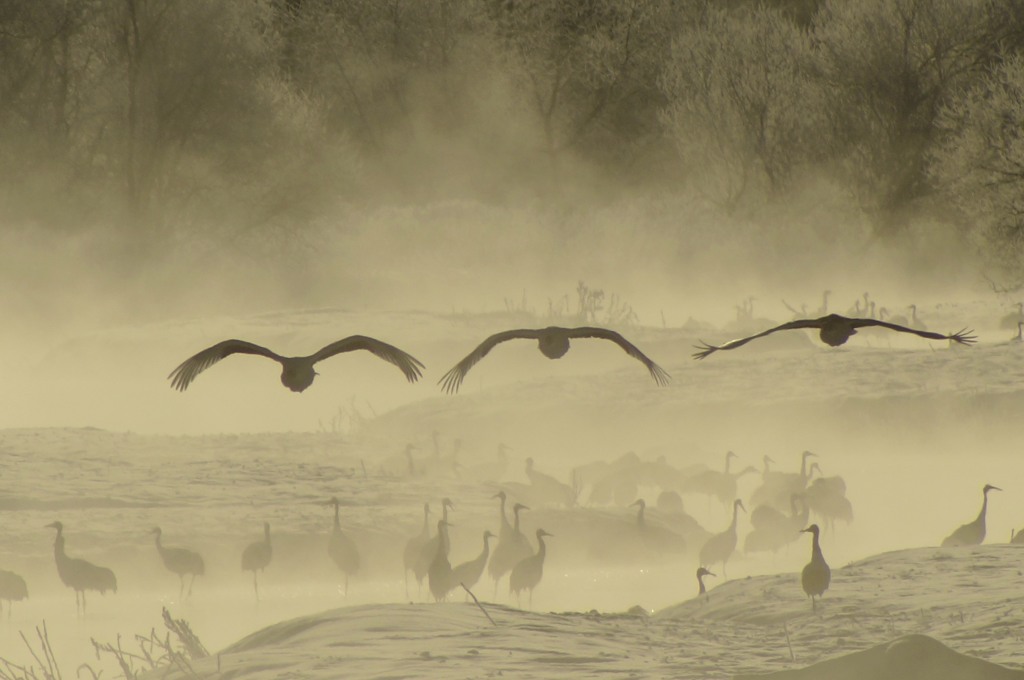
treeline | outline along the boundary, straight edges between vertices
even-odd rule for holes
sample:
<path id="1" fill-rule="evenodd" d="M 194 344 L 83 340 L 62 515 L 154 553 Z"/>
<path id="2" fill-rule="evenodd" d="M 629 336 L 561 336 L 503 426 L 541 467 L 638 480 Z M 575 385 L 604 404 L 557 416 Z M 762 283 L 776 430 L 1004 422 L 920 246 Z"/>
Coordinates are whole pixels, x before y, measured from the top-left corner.
<path id="1" fill-rule="evenodd" d="M 496 205 L 639 194 L 690 194 L 725 215 L 789 199 L 813 178 L 843 191 L 880 236 L 898 232 L 911 215 L 934 214 L 961 226 L 1011 269 L 1021 261 L 1024 244 L 1024 4 L 1017 0 L 573 0 L 32 0 L 0 0 L 0 222 L 65 232 L 116 224 L 118 242 L 140 254 L 186 246 L 199 238 L 270 243 L 294 239 L 341 207 L 470 198 Z"/>

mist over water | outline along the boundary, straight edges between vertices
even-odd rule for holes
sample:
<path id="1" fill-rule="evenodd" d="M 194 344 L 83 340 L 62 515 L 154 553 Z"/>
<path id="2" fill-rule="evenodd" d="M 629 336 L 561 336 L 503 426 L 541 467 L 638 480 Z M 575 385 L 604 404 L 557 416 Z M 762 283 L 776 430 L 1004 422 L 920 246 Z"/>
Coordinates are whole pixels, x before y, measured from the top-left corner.
<path id="1" fill-rule="evenodd" d="M 663 2 L 591 3 L 604 9 L 557 16 L 559 3 L 530 14 L 521 3 L 395 3 L 397 25 L 373 3 L 271 2 L 220 6 L 156 0 L 108 8 L 89 2 L 26 6 L 1 17 L 0 67 L 0 565 L 25 576 L 31 596 L 0 616 L 0 658 L 31 663 L 24 642 L 44 621 L 65 677 L 96 657 L 92 645 L 161 629 L 160 607 L 186 620 L 213 654 L 268 625 L 338 607 L 428 601 L 429 591 L 404 587 L 401 547 L 421 527 L 423 503 L 454 499 L 451 564 L 477 556 L 483 529 L 498 530 L 496 483 L 526 485 L 525 461 L 569 484 L 577 467 L 630 454 L 684 468 L 722 470 L 727 450 L 737 453 L 738 497 L 751 498 L 766 454 L 777 471 L 798 472 L 801 451 L 814 451 L 824 475 L 844 477 L 855 519 L 822 532 L 822 548 L 833 570 L 887 551 L 932 546 L 978 514 L 986 482 L 1002 488 L 989 496 L 987 543 L 1005 543 L 1024 523 L 1024 464 L 1018 454 L 1024 361 L 1013 320 L 1021 290 L 1014 192 L 985 174 L 1018 148 L 1009 142 L 979 150 L 988 117 L 1019 122 L 1019 62 L 990 52 L 1023 33 L 1012 3 L 934 3 L 910 53 L 934 54 L 930 40 L 973 35 L 963 63 L 912 66 L 929 93 L 896 122 L 885 117 L 906 103 L 889 90 L 888 33 L 864 35 L 864 26 L 888 26 L 892 3 L 779 3 L 789 9 L 704 9 Z M 637 547 L 635 506 L 593 503 L 585 483 L 572 509 L 540 505 L 523 514 L 524 533 L 551 530 L 544 576 L 534 595 L 534 611 L 661 611 L 695 596 L 699 544 L 667 556 Z M 299 395 L 281 386 L 281 366 L 260 356 L 228 356 L 179 393 L 167 377 L 182 360 L 231 337 L 297 357 L 357 333 L 407 350 L 427 367 L 416 384 L 367 351 L 320 361 L 313 385 Z M 503 342 L 469 372 L 458 394 L 443 394 L 439 378 L 493 332 L 554 325 L 614 327 L 673 376 L 659 388 L 640 364 L 607 340 L 578 340 L 558 362 L 543 358 L 533 340 Z M 980 338 L 973 348 L 867 328 L 840 348 L 826 348 L 812 331 L 788 331 L 695 362 L 697 342 L 719 343 L 825 311 L 832 313 L 900 317 L 942 334 L 972 328 Z M 88 613 L 76 617 L 72 592 L 56 576 L 51 521 L 64 521 L 68 553 L 112 568 L 119 578 L 117 594 L 88 593 Z M 809 557 L 808 535 L 776 553 L 736 553 L 728 562 L 728 580 L 799 572 Z M 341 498 L 341 524 L 361 548 L 363 565 L 346 596 L 326 550 L 332 495 Z M 165 542 L 202 552 L 208 570 L 183 601 L 148 532 L 161 525 Z M 276 556 L 260 580 L 260 602 L 238 561 L 270 521 Z M 732 517 L 727 503 L 686 493 L 684 510 L 710 534 L 724 530 Z M 757 106 L 749 110 L 699 73 L 734 74 Z M 459 447 L 459 472 L 428 475 L 437 436 L 440 457 Z M 499 444 L 511 446 L 508 467 L 499 480 L 470 472 L 493 461 Z M 485 576 L 474 592 L 484 601 L 518 604 Z M 638 487 L 653 523 L 674 526 L 654 506 L 660 487 Z M 750 530 L 749 506 L 738 520 L 739 547 Z M 126 38 L 141 17 L 154 33 Z M 413 473 L 402 452 L 414 443 Z"/>

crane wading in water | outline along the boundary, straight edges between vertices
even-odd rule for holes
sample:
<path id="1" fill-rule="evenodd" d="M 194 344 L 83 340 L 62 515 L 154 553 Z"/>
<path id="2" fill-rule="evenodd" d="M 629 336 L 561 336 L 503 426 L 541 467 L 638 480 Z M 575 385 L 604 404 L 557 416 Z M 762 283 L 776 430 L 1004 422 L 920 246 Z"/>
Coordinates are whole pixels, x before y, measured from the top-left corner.
<path id="1" fill-rule="evenodd" d="M 821 341 L 830 346 L 837 347 L 846 343 L 849 338 L 857 333 L 857 329 L 867 327 L 879 327 L 895 331 L 914 334 L 929 339 L 954 341 L 967 346 L 977 341 L 971 330 L 963 329 L 957 333 L 943 334 L 911 328 L 873 318 L 851 318 L 833 314 L 813 319 L 800 319 L 788 322 L 753 335 L 743 338 L 732 340 L 721 345 L 711 345 L 704 342 L 695 346 L 699 351 L 693 354 L 693 359 L 703 359 L 720 350 L 730 350 L 738 348 L 753 340 L 769 335 L 778 331 L 798 329 L 818 329 Z"/>
<path id="2" fill-rule="evenodd" d="M 202 557 L 194 551 L 178 547 L 165 547 L 162 543 L 162 532 L 160 527 L 156 527 L 150 531 L 155 537 L 155 544 L 163 563 L 168 570 L 178 575 L 180 580 L 179 599 L 184 594 L 184 575 L 191 575 L 187 596 L 191 596 L 195 577 L 205 573 L 205 566 Z"/>
<path id="3" fill-rule="evenodd" d="M 317 373 L 313 366 L 318 362 L 341 353 L 359 350 L 366 350 L 383 360 L 396 365 L 403 373 L 409 382 L 416 382 L 422 374 L 423 364 L 407 353 L 391 345 L 367 336 L 354 335 L 329 344 L 312 355 L 296 357 L 285 357 L 257 344 L 237 339 L 225 340 L 197 353 L 175 368 L 168 377 L 172 382 L 172 387 L 183 392 L 199 374 L 221 360 L 233 354 L 248 354 L 266 357 L 282 365 L 281 383 L 294 392 L 302 392 L 312 384 Z"/>
<path id="4" fill-rule="evenodd" d="M 630 356 L 643 363 L 657 384 L 666 385 L 670 379 L 670 375 L 620 334 L 614 331 L 597 327 L 564 328 L 560 327 L 548 327 L 541 329 L 522 329 L 503 331 L 490 336 L 446 373 L 439 381 L 445 391 L 451 393 L 457 392 L 469 370 L 482 359 L 498 344 L 513 339 L 532 339 L 538 341 L 538 347 L 542 354 L 550 359 L 559 359 L 569 351 L 571 339 L 595 338 L 609 340 L 617 344 Z"/>
<path id="5" fill-rule="evenodd" d="M 91 563 L 83 559 L 68 557 L 65 552 L 65 541 L 63 535 L 63 523 L 56 521 L 46 526 L 57 530 L 54 547 L 55 561 L 60 579 L 67 586 L 75 590 L 76 596 L 76 611 L 80 608 L 83 615 L 86 607 L 85 594 L 87 590 L 93 590 L 104 594 L 108 590 L 117 593 L 117 583 L 116 578 L 112 570 Z"/>

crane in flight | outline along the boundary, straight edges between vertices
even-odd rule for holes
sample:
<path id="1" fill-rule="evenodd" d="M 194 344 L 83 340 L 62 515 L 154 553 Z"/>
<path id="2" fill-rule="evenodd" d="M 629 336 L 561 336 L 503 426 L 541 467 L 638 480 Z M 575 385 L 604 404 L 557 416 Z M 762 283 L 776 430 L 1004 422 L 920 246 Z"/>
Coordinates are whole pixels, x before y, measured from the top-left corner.
<path id="1" fill-rule="evenodd" d="M 225 340 L 201 351 L 187 359 L 174 369 L 168 377 L 174 389 L 184 391 L 199 374 L 223 359 L 234 354 L 247 354 L 261 356 L 274 360 L 282 366 L 281 383 L 294 392 L 302 392 L 311 385 L 317 373 L 314 368 L 315 363 L 342 353 L 360 350 L 367 350 L 379 358 L 395 365 L 401 370 L 409 382 L 416 382 L 422 374 L 423 364 L 415 358 L 396 347 L 368 336 L 354 335 L 329 344 L 309 356 L 289 357 L 282 356 L 265 347 L 247 341 L 235 339 Z"/>
<path id="2" fill-rule="evenodd" d="M 457 392 L 469 370 L 482 359 L 498 344 L 513 339 L 528 339 L 537 340 L 540 352 L 550 359 L 559 359 L 567 353 L 572 339 L 593 338 L 608 340 L 617 344 L 630 356 L 644 364 L 657 384 L 666 385 L 670 379 L 669 374 L 619 333 L 605 328 L 595 327 L 564 328 L 559 327 L 549 327 L 541 329 L 519 329 L 500 332 L 488 337 L 444 375 L 439 382 L 445 391 L 451 393 Z"/>
<path id="3" fill-rule="evenodd" d="M 861 328 L 870 327 L 879 327 L 894 331 L 913 334 L 924 338 L 938 340 L 948 340 L 967 345 L 973 344 L 976 340 L 972 330 L 964 329 L 956 333 L 944 334 L 929 331 L 919 330 L 873 318 L 852 318 L 834 314 L 812 319 L 799 319 L 788 322 L 744 338 L 735 339 L 720 345 L 712 345 L 702 341 L 694 347 L 699 350 L 693 354 L 693 359 L 704 359 L 717 351 L 737 349 L 751 341 L 779 331 L 799 329 L 817 329 L 822 342 L 832 347 L 841 346 Z"/>

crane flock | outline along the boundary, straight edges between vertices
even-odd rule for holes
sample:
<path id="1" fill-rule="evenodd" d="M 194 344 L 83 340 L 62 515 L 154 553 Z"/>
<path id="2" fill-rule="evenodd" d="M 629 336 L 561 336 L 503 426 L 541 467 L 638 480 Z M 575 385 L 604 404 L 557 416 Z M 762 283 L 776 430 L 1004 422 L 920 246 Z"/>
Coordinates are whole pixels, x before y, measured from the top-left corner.
<path id="1" fill-rule="evenodd" d="M 612 464 L 597 465 L 585 471 L 593 480 L 590 503 L 611 501 L 637 507 L 636 533 L 650 545 L 673 545 L 684 551 L 687 539 L 677 532 L 647 524 L 644 499 L 635 498 L 640 483 L 664 482 L 663 495 L 674 516 L 684 516 L 680 494 L 704 494 L 732 507 L 731 523 L 716 535 L 701 529 L 697 577 L 700 599 L 709 598 L 703 577 L 715 575 L 707 568 L 720 564 L 724 578 L 728 562 L 737 549 L 739 512 L 748 510 L 739 496 L 737 480 L 748 474 L 761 472 L 761 484 L 748 499 L 753 509 L 743 552 L 778 551 L 806 532 L 812 535 L 812 557 L 801 573 L 801 586 L 817 612 L 819 599 L 830 587 L 831 573 L 822 551 L 819 524 L 806 525 L 812 512 L 831 531 L 836 520 L 850 522 L 854 517 L 842 477 L 825 477 L 817 460 L 808 467 L 808 459 L 818 455 L 805 450 L 798 473 L 770 470 L 772 459 L 765 454 L 763 472 L 749 465 L 736 473 L 730 468 L 737 454 L 727 451 L 723 470 L 679 472 L 661 461 L 641 471 L 639 458 L 626 456 Z M 522 530 L 521 513 L 530 507 L 515 501 L 510 522 L 505 505 L 513 494 L 542 506 L 577 510 L 580 496 L 579 476 L 567 484 L 539 470 L 532 456 L 527 458 L 525 472 L 529 484 L 502 487 L 492 498 L 500 499 L 498 533 L 484 529 L 480 554 L 453 567 L 449 560 L 451 546 L 449 510 L 455 507 L 448 497 L 441 501 L 441 514 L 431 534 L 430 503 L 424 503 L 422 530 L 406 542 L 403 558 L 407 597 L 410 570 L 421 586 L 425 577 L 433 600 L 443 603 L 455 587 L 474 588 L 486 571 L 493 581 L 496 596 L 499 582 L 508 574 L 508 594 L 519 599 L 525 590 L 531 607 L 533 593 L 542 580 L 550 532 L 536 527 L 536 551 Z M 339 354 L 363 350 L 397 367 L 410 384 L 422 378 L 425 365 L 403 349 L 366 335 L 352 335 L 330 343 L 311 355 L 288 357 L 246 340 L 226 339 L 196 353 L 177 366 L 168 377 L 174 389 L 184 392 L 201 373 L 233 354 L 247 354 L 271 359 L 281 366 L 281 384 L 297 394 L 309 388 L 317 375 L 315 364 Z M 442 392 L 457 393 L 469 371 L 498 345 L 514 339 L 536 340 L 543 356 L 558 360 L 568 352 L 572 339 L 605 339 L 619 346 L 628 356 L 642 363 L 657 386 L 668 386 L 671 375 L 617 331 L 599 327 L 551 328 L 505 330 L 490 335 L 439 379 Z M 970 329 L 945 334 L 924 330 L 912 304 L 911 319 L 844 316 L 827 312 L 829 292 L 825 292 L 818 318 L 800 318 L 718 345 L 701 342 L 692 358 L 704 359 L 717 352 L 737 349 L 755 340 L 784 330 L 815 329 L 824 344 L 838 348 L 863 328 L 875 328 L 968 346 L 977 341 Z M 87 591 L 117 593 L 117 578 L 112 570 L 65 553 L 64 525 L 58 521 L 46 526 L 55 530 L 54 557 L 59 579 L 76 593 L 76 610 L 85 613 Z M 152 528 L 157 552 L 166 569 L 179 577 L 179 599 L 192 596 L 195 578 L 205 574 L 204 558 L 193 549 L 163 546 L 161 528 Z M 349 579 L 359 573 L 362 561 L 356 540 L 341 528 L 339 498 L 328 500 L 335 514 L 325 550 L 344 578 L 344 593 L 348 593 Z M 247 545 L 241 553 L 241 571 L 252 571 L 255 597 L 260 598 L 258 577 L 271 563 L 273 556 L 269 522 L 263 522 L 263 539 Z M 988 484 L 983 487 L 983 502 L 978 518 L 958 528 L 941 543 L 943 547 L 979 545 L 985 538 L 989 492 L 1001 489 Z M 7 602 L 9 617 L 12 603 L 29 597 L 26 581 L 15 573 L 0 569 L 0 603 Z M 457 440 L 449 460 L 442 457 L 435 430 L 433 467 L 458 472 L 461 440 Z M 498 484 L 507 462 L 508 446 L 498 446 L 500 469 L 490 465 L 477 475 Z M 412 443 L 404 450 L 410 476 L 425 476 L 429 468 L 415 463 Z M 864 314 L 875 307 L 866 298 L 862 310 L 859 299 L 855 311 Z M 1018 342 L 1023 321 L 1016 321 Z"/>

